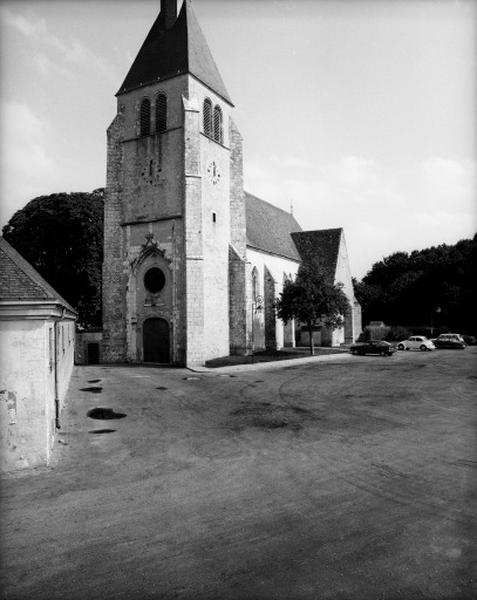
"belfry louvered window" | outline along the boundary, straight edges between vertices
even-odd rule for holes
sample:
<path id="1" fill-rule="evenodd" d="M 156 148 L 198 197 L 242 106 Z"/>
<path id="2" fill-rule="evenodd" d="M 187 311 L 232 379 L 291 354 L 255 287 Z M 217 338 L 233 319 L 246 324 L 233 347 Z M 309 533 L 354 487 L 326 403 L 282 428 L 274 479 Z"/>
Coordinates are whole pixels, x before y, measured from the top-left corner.
<path id="1" fill-rule="evenodd" d="M 219 106 L 217 104 L 214 109 L 214 140 L 220 143 L 223 143 L 223 123 L 222 112 Z"/>
<path id="2" fill-rule="evenodd" d="M 212 103 L 210 99 L 206 98 L 203 104 L 203 128 L 205 135 L 211 137 L 213 132 L 212 121 Z"/>
<path id="3" fill-rule="evenodd" d="M 142 100 L 140 108 L 140 136 L 146 136 L 150 134 L 151 124 L 151 105 L 149 99 L 146 98 Z"/>
<path id="4" fill-rule="evenodd" d="M 166 131 L 167 127 L 167 96 L 163 93 L 158 93 L 156 100 L 156 132 L 162 132 Z"/>

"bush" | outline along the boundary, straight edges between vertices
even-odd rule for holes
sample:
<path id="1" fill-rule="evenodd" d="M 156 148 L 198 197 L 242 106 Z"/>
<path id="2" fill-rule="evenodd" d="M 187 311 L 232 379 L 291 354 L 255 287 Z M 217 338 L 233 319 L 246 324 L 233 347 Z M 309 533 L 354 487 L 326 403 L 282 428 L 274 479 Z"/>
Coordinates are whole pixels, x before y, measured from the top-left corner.
<path id="1" fill-rule="evenodd" d="M 45 279 L 58 293 L 78 311 L 78 324 L 84 327 L 101 327 L 101 292 L 103 245 L 103 190 L 99 189 L 89 193 L 60 193 L 37 197 L 29 202 L 25 207 L 15 213 L 3 229 L 3 236 Z"/>

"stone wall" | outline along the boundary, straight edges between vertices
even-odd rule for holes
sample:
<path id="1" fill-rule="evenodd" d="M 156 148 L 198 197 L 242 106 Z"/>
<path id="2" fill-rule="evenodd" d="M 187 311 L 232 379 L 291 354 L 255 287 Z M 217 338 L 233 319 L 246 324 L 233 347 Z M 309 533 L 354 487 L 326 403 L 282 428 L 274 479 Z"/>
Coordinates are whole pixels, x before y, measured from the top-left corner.
<path id="1" fill-rule="evenodd" d="M 283 322 L 275 317 L 275 311 L 271 309 L 272 296 L 275 300 L 282 290 L 285 278 L 295 278 L 299 265 L 298 261 L 275 255 L 269 254 L 247 247 L 248 274 L 249 286 L 251 286 L 251 277 L 253 269 L 256 268 L 259 275 L 259 293 L 264 299 L 269 298 L 268 317 L 268 326 L 265 321 L 265 310 L 255 312 L 252 299 L 247 304 L 247 311 L 249 315 L 248 322 L 250 330 L 253 322 L 253 335 L 254 341 L 253 345 L 255 350 L 262 348 L 281 348 L 287 345 L 293 345 L 293 339 L 290 340 L 291 326 L 285 326 Z M 267 283 L 267 276 L 272 280 Z M 275 331 L 271 329 L 274 325 Z"/>
<path id="2" fill-rule="evenodd" d="M 146 318 L 159 316 L 167 319 L 171 332 L 171 361 L 177 364 L 184 364 L 186 346 L 184 316 L 185 311 L 184 288 L 185 273 L 183 256 L 184 248 L 183 234 L 184 154 L 182 95 L 187 91 L 188 78 L 186 75 L 126 93 L 118 97 L 118 114 L 108 131 L 108 160 L 105 202 L 103 283 L 103 340 L 102 357 L 105 362 L 142 361 L 142 324 Z M 141 294 L 143 290 L 142 272 L 138 274 L 137 261 L 147 240 L 150 235 L 159 249 L 165 253 L 169 262 L 171 275 L 167 289 L 168 299 L 164 304 L 162 296 L 153 306 L 147 304 Z M 155 132 L 155 102 L 159 91 L 167 95 L 167 131 Z M 142 100 L 147 97 L 151 102 L 151 135 L 140 136 L 140 108 Z"/>
<path id="3" fill-rule="evenodd" d="M 72 374 L 75 340 L 74 320 L 60 320 L 59 315 L 52 319 L 40 318 L 36 319 L 0 320 L 0 471 L 9 471 L 49 464 L 55 438 L 57 409 L 59 415 Z"/>
<path id="4" fill-rule="evenodd" d="M 264 300 L 265 322 L 265 345 L 267 350 L 275 350 L 279 347 L 277 345 L 276 328 L 276 311 L 274 306 L 277 295 L 275 279 L 266 266 L 264 272 Z"/>
<path id="5" fill-rule="evenodd" d="M 248 351 L 247 336 L 247 287 L 246 252 L 246 226 L 245 203 L 243 184 L 243 157 L 242 138 L 234 122 L 230 119 L 229 128 L 230 150 L 230 233 L 231 247 L 229 251 L 229 313 L 230 347 L 230 354 L 244 354 Z"/>
<path id="6" fill-rule="evenodd" d="M 360 306 L 355 297 L 353 284 L 346 244 L 343 231 L 341 236 L 335 276 L 335 283 L 341 283 L 343 286 L 343 290 L 349 302 L 349 312 L 345 317 L 345 322 L 344 327 L 334 330 L 331 335 L 330 342 L 332 346 L 337 346 L 344 343 L 350 344 L 357 340 L 361 332 Z"/>
<path id="7" fill-rule="evenodd" d="M 185 153 L 184 157 L 185 175 L 184 208 L 184 245 L 185 267 L 185 327 L 186 339 L 185 344 L 186 366 L 193 366 L 203 364 L 204 358 L 204 271 L 202 209 L 200 147 L 199 110 L 197 102 L 193 102 L 183 99 L 184 105 L 184 143 Z"/>
<path id="8" fill-rule="evenodd" d="M 246 263 L 233 246 L 229 246 L 229 316 L 230 338 L 230 354 L 234 355 L 244 355 L 248 352 L 247 343 L 246 318 L 247 299 L 245 282 L 246 276 Z"/>
<path id="9" fill-rule="evenodd" d="M 124 114 L 119 112 L 108 130 L 107 163 L 107 180 L 105 192 L 104 211 L 104 254 L 102 278 L 103 339 L 102 355 L 105 362 L 123 362 L 126 358 L 126 335 L 125 318 L 126 310 L 124 266 L 124 232 L 121 226 L 122 220 L 122 164 L 123 160 L 122 143 Z"/>

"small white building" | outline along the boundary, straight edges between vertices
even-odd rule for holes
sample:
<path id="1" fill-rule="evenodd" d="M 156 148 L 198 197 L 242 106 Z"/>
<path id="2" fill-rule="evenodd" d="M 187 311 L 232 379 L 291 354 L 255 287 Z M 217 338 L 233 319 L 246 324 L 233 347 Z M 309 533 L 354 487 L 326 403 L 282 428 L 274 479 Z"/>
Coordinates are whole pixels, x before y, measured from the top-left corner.
<path id="1" fill-rule="evenodd" d="M 55 437 L 55 431 L 60 425 L 60 413 L 74 364 L 75 330 L 76 312 L 7 241 L 0 237 L 0 468 L 2 472 L 48 464 Z"/>

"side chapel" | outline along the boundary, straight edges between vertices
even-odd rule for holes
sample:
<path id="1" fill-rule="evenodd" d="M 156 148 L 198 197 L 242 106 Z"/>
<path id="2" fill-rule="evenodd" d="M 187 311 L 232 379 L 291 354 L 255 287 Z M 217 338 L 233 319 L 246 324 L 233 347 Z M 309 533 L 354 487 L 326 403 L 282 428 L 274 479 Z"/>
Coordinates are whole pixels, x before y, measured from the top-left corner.
<path id="1" fill-rule="evenodd" d="M 178 15 L 176 0 L 161 0 L 161 10 L 117 94 L 117 114 L 108 130 L 103 279 L 103 324 L 102 357 L 103 362 L 151 362 L 190 366 L 201 365 L 207 360 L 231 354 L 245 354 L 261 348 L 274 349 L 294 345 L 300 334 L 299 327 L 276 319 L 274 303 L 286 279 L 294 277 L 303 258 L 317 257 L 333 282 L 341 282 L 351 305 L 343 328 L 332 332 L 318 327 L 316 342 L 329 346 L 354 341 L 361 330 L 360 307 L 354 296 L 343 230 L 303 231 L 293 215 L 243 191 L 242 138 L 232 118 L 234 107 L 192 9 L 191 0 L 184 0 Z"/>

